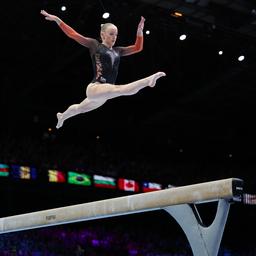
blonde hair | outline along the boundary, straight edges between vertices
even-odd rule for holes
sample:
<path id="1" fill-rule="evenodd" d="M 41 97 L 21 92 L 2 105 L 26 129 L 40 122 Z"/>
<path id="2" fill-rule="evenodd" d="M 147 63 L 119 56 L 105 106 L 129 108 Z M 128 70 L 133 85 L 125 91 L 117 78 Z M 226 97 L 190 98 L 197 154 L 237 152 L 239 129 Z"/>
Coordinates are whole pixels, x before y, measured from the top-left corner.
<path id="1" fill-rule="evenodd" d="M 112 23 L 103 23 L 105 24 L 101 24 L 101 28 L 100 32 L 105 32 L 107 28 L 111 26 L 116 26 Z"/>

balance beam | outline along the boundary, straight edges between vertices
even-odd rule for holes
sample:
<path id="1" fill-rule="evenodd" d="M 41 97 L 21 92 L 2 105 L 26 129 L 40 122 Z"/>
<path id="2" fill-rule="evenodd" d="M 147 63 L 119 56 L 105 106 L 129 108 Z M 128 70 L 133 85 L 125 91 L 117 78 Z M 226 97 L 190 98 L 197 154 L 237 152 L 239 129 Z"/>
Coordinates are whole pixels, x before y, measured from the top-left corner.
<path id="1" fill-rule="evenodd" d="M 43 227 L 91 220 L 116 216 L 163 209 L 169 206 L 214 201 L 221 199 L 233 200 L 239 196 L 242 180 L 235 178 L 230 178 L 219 180 L 178 187 L 175 187 L 157 191 L 144 193 L 103 200 L 74 205 L 39 211 L 17 215 L 0 218 L 0 234 L 11 232 L 38 228 Z"/>

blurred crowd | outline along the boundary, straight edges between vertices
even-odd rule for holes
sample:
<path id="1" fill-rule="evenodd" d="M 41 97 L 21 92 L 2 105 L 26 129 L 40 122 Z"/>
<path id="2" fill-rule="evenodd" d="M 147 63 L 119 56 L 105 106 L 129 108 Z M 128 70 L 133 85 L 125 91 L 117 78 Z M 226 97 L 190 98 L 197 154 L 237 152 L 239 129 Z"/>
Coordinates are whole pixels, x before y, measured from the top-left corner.
<path id="1" fill-rule="evenodd" d="M 92 227 L 76 228 L 67 226 L 53 227 L 36 230 L 25 231 L 1 235 L 0 240 L 0 256 L 62 256 L 66 255 L 83 256 L 132 256 L 191 256 L 192 252 L 186 240 L 178 235 L 175 239 L 167 236 L 162 236 L 160 229 L 156 230 L 160 233 L 148 232 L 149 228 L 135 232 L 130 229 L 123 230 L 122 227 L 112 227 L 107 229 L 103 226 L 94 226 Z M 255 255 L 256 249 L 247 249 L 235 251 L 225 248 L 221 248 L 218 255 L 221 256 L 251 256 Z"/>

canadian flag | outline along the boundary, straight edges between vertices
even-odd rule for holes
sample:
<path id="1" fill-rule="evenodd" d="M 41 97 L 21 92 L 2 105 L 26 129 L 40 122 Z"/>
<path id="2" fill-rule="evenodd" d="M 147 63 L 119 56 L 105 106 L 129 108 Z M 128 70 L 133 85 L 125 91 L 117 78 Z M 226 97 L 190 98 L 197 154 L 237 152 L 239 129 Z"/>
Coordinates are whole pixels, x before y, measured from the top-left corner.
<path id="1" fill-rule="evenodd" d="M 118 181 L 118 186 L 120 190 L 129 191 L 137 192 L 139 191 L 139 187 L 138 182 L 137 182 L 133 180 L 121 178 L 119 178 Z"/>

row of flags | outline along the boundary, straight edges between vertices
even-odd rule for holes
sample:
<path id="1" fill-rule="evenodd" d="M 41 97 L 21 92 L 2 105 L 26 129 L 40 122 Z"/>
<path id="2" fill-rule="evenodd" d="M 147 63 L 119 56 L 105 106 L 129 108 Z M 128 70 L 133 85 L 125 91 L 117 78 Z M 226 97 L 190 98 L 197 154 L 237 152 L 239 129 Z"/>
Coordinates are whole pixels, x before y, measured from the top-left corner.
<path id="1" fill-rule="evenodd" d="M 37 177 L 37 175 L 36 168 L 32 167 L 15 165 L 11 165 L 11 169 L 9 165 L 0 163 L 0 176 L 5 177 L 7 177 L 11 175 L 13 178 L 30 179 L 36 179 Z"/>
<path id="2" fill-rule="evenodd" d="M 67 183 L 76 185 L 87 186 L 92 186 L 100 188 L 119 189 L 124 191 L 139 192 L 139 191 L 146 192 L 161 190 L 163 187 L 163 185 L 158 183 L 150 182 L 145 181 L 141 183 L 135 180 L 123 178 L 117 178 L 99 175 L 94 174 L 92 175 L 84 173 L 72 171 L 65 172 L 58 170 L 48 170 L 48 181 L 51 183 Z M 17 179 L 35 180 L 38 178 L 37 174 L 37 169 L 33 167 L 17 165 L 10 165 L 0 163 L 0 176 L 5 177 L 11 177 Z"/>
<path id="3" fill-rule="evenodd" d="M 135 180 L 123 178 L 117 178 L 105 176 L 94 174 L 93 175 L 80 172 L 71 171 L 65 172 L 58 170 L 48 170 L 48 182 L 53 183 L 65 183 L 84 186 L 93 186 L 97 188 L 118 189 L 125 191 L 136 192 L 147 192 L 160 190 L 164 188 L 163 185 L 158 183 L 145 181 L 141 183 Z M 16 165 L 10 165 L 0 163 L 0 177 L 11 177 L 15 179 L 34 180 L 38 178 L 37 174 L 37 170 L 35 167 Z M 256 195 L 254 194 L 243 193 L 242 202 L 248 205 L 256 205 Z M 166 188 L 172 187 L 170 184 Z"/>

